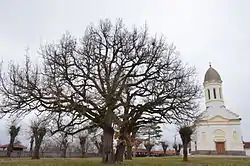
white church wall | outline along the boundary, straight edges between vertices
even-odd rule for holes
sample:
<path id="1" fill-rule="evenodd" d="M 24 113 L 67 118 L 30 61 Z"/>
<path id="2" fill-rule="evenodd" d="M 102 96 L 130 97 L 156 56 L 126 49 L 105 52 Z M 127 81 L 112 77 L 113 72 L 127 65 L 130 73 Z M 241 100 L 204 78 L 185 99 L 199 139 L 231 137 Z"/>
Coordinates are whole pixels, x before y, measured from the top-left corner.
<path id="1" fill-rule="evenodd" d="M 233 126 L 228 126 L 227 131 L 226 129 L 227 138 L 226 143 L 228 150 L 237 151 L 244 151 L 242 139 L 242 135 L 240 126 L 239 125 L 235 125 Z"/>
<path id="2" fill-rule="evenodd" d="M 228 125 L 222 126 L 223 125 L 214 126 L 216 125 L 211 125 L 209 126 L 199 126 L 197 129 L 197 150 L 210 150 L 208 151 L 216 150 L 215 139 L 214 141 L 215 134 L 214 132 L 219 129 L 225 132 L 225 145 L 226 151 L 244 151 L 243 146 L 241 138 L 241 130 L 239 125 L 234 125 L 232 126 Z M 235 131 L 236 133 L 236 140 L 233 136 L 233 132 Z"/>
<path id="3" fill-rule="evenodd" d="M 197 150 L 215 150 L 215 147 L 212 136 L 212 128 L 209 126 L 199 126 L 197 129 Z"/>
<path id="4" fill-rule="evenodd" d="M 195 151 L 196 150 L 195 147 L 195 141 L 191 141 L 191 151 Z"/>

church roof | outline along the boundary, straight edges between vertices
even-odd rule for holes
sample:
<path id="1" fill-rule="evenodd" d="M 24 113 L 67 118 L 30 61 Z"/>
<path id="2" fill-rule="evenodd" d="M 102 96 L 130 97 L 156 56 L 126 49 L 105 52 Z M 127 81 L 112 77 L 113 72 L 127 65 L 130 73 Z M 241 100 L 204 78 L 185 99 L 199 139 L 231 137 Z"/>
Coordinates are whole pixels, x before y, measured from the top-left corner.
<path id="1" fill-rule="evenodd" d="M 240 118 L 240 115 L 237 114 L 233 112 L 228 109 L 226 109 L 227 111 L 236 117 Z"/>
<path id="2" fill-rule="evenodd" d="M 25 149 L 28 148 L 23 145 L 19 144 L 14 144 L 13 147 L 16 148 Z M 5 145 L 0 145 L 0 148 L 8 148 L 9 144 L 3 144 Z"/>
<path id="3" fill-rule="evenodd" d="M 211 67 L 211 64 L 208 70 L 207 70 L 205 75 L 204 82 L 215 81 L 222 82 L 221 78 L 219 74 L 215 69 Z"/>
<path id="4" fill-rule="evenodd" d="M 222 107 L 218 109 L 217 107 L 217 109 L 207 108 L 206 111 L 205 110 L 202 114 L 201 112 L 200 119 L 201 120 L 207 120 L 213 118 L 217 116 L 220 116 L 227 119 L 236 120 L 238 119 L 239 120 L 241 119 L 239 115 L 235 113 L 224 107 L 224 108 Z"/>
<path id="5" fill-rule="evenodd" d="M 250 149 L 250 142 L 243 142 L 245 150 L 246 149 Z"/>

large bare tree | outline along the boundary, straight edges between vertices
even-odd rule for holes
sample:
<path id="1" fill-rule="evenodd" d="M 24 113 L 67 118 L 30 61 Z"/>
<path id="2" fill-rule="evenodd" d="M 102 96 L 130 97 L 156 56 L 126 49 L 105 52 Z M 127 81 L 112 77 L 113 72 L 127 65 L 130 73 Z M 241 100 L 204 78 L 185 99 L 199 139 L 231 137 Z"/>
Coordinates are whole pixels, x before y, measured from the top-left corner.
<path id="1" fill-rule="evenodd" d="M 88 142 L 87 143 L 88 139 L 88 136 L 84 134 L 79 134 L 78 137 L 81 149 L 81 155 L 83 158 L 86 157 L 87 150 L 87 146 Z"/>
<path id="2" fill-rule="evenodd" d="M 42 155 L 38 157 L 45 157 L 47 156 L 46 153 L 51 153 L 49 154 L 54 153 L 60 153 L 61 149 L 60 148 L 55 140 L 55 138 L 48 135 L 44 135 L 46 136 L 43 138 L 42 144 L 41 142 L 39 153 Z"/>
<path id="3" fill-rule="evenodd" d="M 205 117 L 203 116 L 205 115 L 201 114 L 197 116 L 195 120 L 183 121 L 182 123 L 178 124 L 178 132 L 179 132 L 183 147 L 183 161 L 188 161 L 188 145 L 189 145 L 191 141 L 193 136 L 195 135 L 197 127 L 197 124 L 202 117 Z"/>
<path id="4" fill-rule="evenodd" d="M 114 26 L 109 20 L 103 20 L 97 27 L 91 26 L 87 28 L 84 37 L 79 41 L 69 34 L 65 34 L 58 44 L 49 44 L 41 48 L 40 52 L 43 56 L 44 61 L 43 66 L 32 65 L 27 56 L 24 68 L 14 64 L 10 64 L 9 70 L 5 75 L 1 72 L 0 82 L 1 82 L 0 90 L 3 97 L 1 102 L 2 114 L 16 114 L 19 116 L 27 114 L 34 110 L 41 112 L 48 111 L 52 114 L 61 112 L 74 117 L 73 120 L 79 121 L 79 119 L 90 120 L 93 124 L 103 129 L 103 151 L 102 159 L 104 163 L 114 163 L 113 146 L 114 125 L 119 126 L 120 130 L 126 131 L 125 134 L 133 132 L 124 127 L 129 123 L 136 123 L 139 118 L 146 119 L 153 116 L 157 119 L 164 119 L 170 122 L 174 120 L 183 119 L 193 115 L 193 111 L 197 104 L 195 100 L 198 96 L 199 92 L 199 88 L 196 83 L 194 75 L 194 69 L 183 64 L 175 52 L 175 47 L 167 43 L 163 37 L 150 37 L 146 27 L 141 30 L 136 29 L 128 30 L 120 19 Z M 131 122 L 128 117 L 136 118 Z"/>
<path id="5" fill-rule="evenodd" d="M 46 136 L 47 130 L 46 125 L 46 121 L 41 119 L 37 119 L 39 120 L 33 120 L 31 123 L 30 127 L 32 134 L 34 137 L 35 146 L 34 147 L 34 151 L 32 153 L 32 159 L 40 159 L 40 148 L 43 141 L 45 134 Z"/>
<path id="6" fill-rule="evenodd" d="M 166 156 L 166 152 L 168 147 L 169 147 L 169 145 L 167 141 L 160 141 L 160 143 L 162 147 L 164 154 L 164 156 Z"/>
<path id="7" fill-rule="evenodd" d="M 69 142 L 69 135 L 65 132 L 57 132 L 56 136 L 55 134 L 54 136 L 55 144 L 58 146 L 61 153 L 61 157 L 66 158 L 67 156 L 67 151 L 70 143 Z"/>
<path id="8" fill-rule="evenodd" d="M 102 132 L 98 131 L 98 128 L 94 133 L 92 137 L 90 139 L 93 143 L 95 146 L 97 150 L 99 155 L 102 155 L 103 151 L 103 136 Z"/>
<path id="9" fill-rule="evenodd" d="M 138 133 L 139 137 L 143 138 L 144 136 L 144 145 L 147 151 L 148 155 L 150 155 L 152 149 L 156 144 L 157 142 L 156 141 L 160 139 L 162 135 L 162 132 L 161 127 L 156 124 L 148 124 L 148 125 L 141 127 Z"/>
<path id="10" fill-rule="evenodd" d="M 67 113 L 61 112 L 57 112 L 59 113 L 54 113 L 52 117 L 50 115 L 49 117 L 51 120 L 51 125 L 50 132 L 52 135 L 56 135 L 57 144 L 61 147 L 62 155 L 62 157 L 66 157 L 66 152 L 69 145 L 69 136 L 72 136 L 77 135 L 77 139 L 79 140 L 80 150 L 81 148 L 82 157 L 85 157 L 87 152 L 87 146 L 88 136 L 94 133 L 97 129 L 97 125 L 93 124 L 87 119 L 83 117 L 75 117 L 74 115 Z"/>
<path id="11" fill-rule="evenodd" d="M 188 144 L 190 143 L 192 134 L 193 134 L 194 130 L 192 126 L 185 126 L 187 125 L 180 127 L 179 131 L 179 135 L 180 134 L 183 145 L 183 161 L 188 161 Z"/>
<path id="12" fill-rule="evenodd" d="M 14 143 L 17 136 L 20 130 L 20 126 L 17 126 L 17 125 L 13 123 L 9 128 L 9 132 L 10 138 L 9 144 L 7 148 L 7 156 L 10 157 L 13 150 Z"/>

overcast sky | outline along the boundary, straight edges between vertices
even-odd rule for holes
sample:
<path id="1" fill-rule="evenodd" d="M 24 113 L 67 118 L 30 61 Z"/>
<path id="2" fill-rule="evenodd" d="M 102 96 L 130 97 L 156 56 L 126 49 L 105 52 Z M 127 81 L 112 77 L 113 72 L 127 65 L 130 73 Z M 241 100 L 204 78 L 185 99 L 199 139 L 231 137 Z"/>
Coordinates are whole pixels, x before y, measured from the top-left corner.
<path id="1" fill-rule="evenodd" d="M 250 108 L 248 104 L 250 97 L 250 88 L 249 84 L 250 80 L 250 45 L 250 1 L 248 0 L 151 0 L 88 0 L 44 0 L 40 1 L 36 0 L 0 0 L 0 57 L 6 63 L 10 60 L 22 62 L 26 48 L 29 47 L 32 58 L 37 59 L 37 50 L 42 43 L 55 41 L 60 39 L 61 35 L 67 31 L 78 37 L 83 36 L 85 28 L 91 23 L 97 24 L 100 19 L 110 18 L 113 22 L 118 18 L 122 18 L 128 27 L 132 27 L 134 24 L 139 27 L 146 22 L 152 35 L 156 33 L 166 36 L 168 41 L 174 43 L 177 47 L 183 60 L 196 67 L 201 84 L 204 78 L 204 75 L 209 66 L 209 62 L 212 62 L 212 66 L 218 71 L 222 78 L 223 82 L 223 89 L 225 104 L 231 111 L 241 115 L 243 136 L 245 141 L 250 141 L 250 135 L 248 127 L 250 126 Z M 0 120 L 1 127 L 0 136 L 1 143 L 7 143 L 7 131 L 3 129 L 6 127 L 6 122 Z M 165 130 L 165 137 L 172 141 L 174 133 L 172 129 Z M 202 107 L 205 103 L 201 103 Z"/>

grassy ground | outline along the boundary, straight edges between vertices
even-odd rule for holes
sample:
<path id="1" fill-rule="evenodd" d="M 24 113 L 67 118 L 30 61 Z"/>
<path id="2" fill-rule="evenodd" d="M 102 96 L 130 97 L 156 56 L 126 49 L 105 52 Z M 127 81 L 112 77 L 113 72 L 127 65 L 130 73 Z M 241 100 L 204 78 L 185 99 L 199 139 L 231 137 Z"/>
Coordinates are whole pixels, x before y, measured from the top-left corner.
<path id="1" fill-rule="evenodd" d="M 178 157 L 170 157 L 166 158 L 136 158 L 131 161 L 125 161 L 121 164 L 117 164 L 115 165 L 124 166 L 178 166 L 250 166 L 250 158 L 207 158 L 209 157 L 203 158 L 199 157 L 195 158 L 190 158 L 189 162 L 184 162 Z M 106 164 L 101 164 L 100 159 L 94 158 L 88 158 L 86 159 L 42 159 L 38 160 L 22 159 L 0 159 L 0 166 L 102 166 Z"/>

